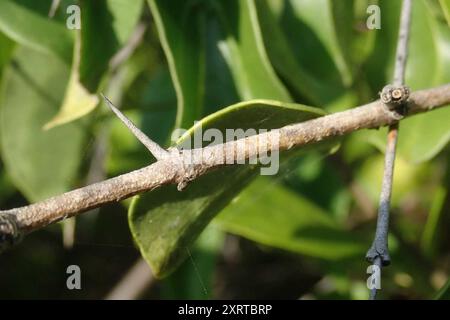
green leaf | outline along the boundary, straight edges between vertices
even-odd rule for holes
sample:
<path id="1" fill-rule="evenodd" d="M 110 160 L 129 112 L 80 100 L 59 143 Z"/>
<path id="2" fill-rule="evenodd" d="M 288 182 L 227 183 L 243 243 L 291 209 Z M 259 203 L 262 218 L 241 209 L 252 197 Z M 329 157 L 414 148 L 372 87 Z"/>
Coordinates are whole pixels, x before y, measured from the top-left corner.
<path id="1" fill-rule="evenodd" d="M 7 38 L 4 34 L 0 32 L 0 48 L 1 46 L 0 55 L 0 77 L 4 67 L 9 61 L 13 52 L 14 46 L 14 42 Z"/>
<path id="2" fill-rule="evenodd" d="M 44 125 L 44 129 L 47 130 L 77 119 L 89 113 L 95 108 L 99 101 L 98 95 L 90 94 L 86 88 L 81 84 L 79 71 L 80 61 L 80 48 L 81 44 L 80 35 L 78 34 L 74 51 L 74 60 L 69 81 L 67 87 L 64 99 L 61 107 L 57 114 L 48 122 Z"/>
<path id="3" fill-rule="evenodd" d="M 81 58 L 79 70 L 81 82 L 89 92 L 96 92 L 101 80 L 108 68 L 111 57 L 125 44 L 135 27 L 141 15 L 143 4 L 142 0 L 137 1 L 115 0 L 96 1 L 82 0 L 81 3 L 82 18 L 81 33 Z"/>
<path id="4" fill-rule="evenodd" d="M 450 28 L 450 0 L 439 0 L 439 2 L 441 6 L 443 12 L 449 26 Z"/>
<path id="5" fill-rule="evenodd" d="M 290 191 L 274 179 L 259 177 L 228 206 L 218 215 L 214 222 L 227 231 L 267 245 L 280 248 L 315 257 L 333 260 L 342 259 L 364 254 L 367 246 L 353 235 L 346 231 L 328 214 L 310 201 L 300 195 Z"/>
<path id="6" fill-rule="evenodd" d="M 262 39 L 253 1 L 248 0 L 242 1 L 204 2 L 198 3 L 194 1 L 155 1 L 149 0 L 150 7 L 155 18 L 162 45 L 166 55 L 177 95 L 178 107 L 176 127 L 187 128 L 209 111 L 225 103 L 235 102 L 236 91 L 240 96 L 241 100 L 247 100 L 259 98 L 275 99 L 290 102 L 291 98 L 281 82 L 277 77 L 267 57 Z"/>
<path id="7" fill-rule="evenodd" d="M 267 1 L 257 1 L 256 3 L 262 32 L 264 36 L 265 42 L 270 59 L 276 69 L 289 83 L 297 93 L 305 97 L 318 105 L 326 104 L 336 94 L 335 91 L 336 86 L 330 85 L 316 78 L 307 71 L 299 62 L 294 55 L 289 43 Z"/>
<path id="8" fill-rule="evenodd" d="M 75 42 L 71 75 L 62 105 L 59 111 L 43 128 L 50 129 L 77 119 L 91 112 L 98 105 L 99 99 L 97 95 L 92 93 L 96 92 L 104 75 L 109 68 L 109 62 L 112 56 L 125 44 L 135 27 L 140 16 L 143 5 L 142 1 L 107 0 L 103 1 L 96 1 L 82 2 L 82 9 L 83 15 L 81 31 L 77 31 Z"/>
<path id="9" fill-rule="evenodd" d="M 442 217 L 444 213 L 444 209 L 445 201 L 447 194 L 447 190 L 443 186 L 439 186 L 434 193 L 432 204 L 430 209 L 428 215 L 423 231 L 421 241 L 421 247 L 423 252 L 425 256 L 432 258 L 435 256 L 436 250 L 436 244 L 439 232 L 439 227 L 442 221 Z"/>
<path id="10" fill-rule="evenodd" d="M 216 214 L 234 198 L 258 172 L 258 166 L 243 165 L 226 167 L 203 176 L 195 180 L 182 192 L 177 191 L 175 186 L 166 186 L 135 198 L 129 212 L 129 220 L 130 228 L 134 238 L 140 249 L 141 253 L 150 265 L 155 275 L 159 277 L 166 276 L 176 268 L 186 257 L 186 250 Z M 200 129 L 216 128 L 224 132 L 224 128 L 259 129 L 269 129 L 276 128 L 289 123 L 304 121 L 324 114 L 318 109 L 299 105 L 266 100 L 254 100 L 236 104 L 224 109 L 205 118 L 183 136 L 177 145 L 182 145 L 197 134 L 201 133 Z"/>
<path id="11" fill-rule="evenodd" d="M 223 42 L 218 45 L 232 73 L 236 87 L 242 99 L 247 100 L 258 98 L 265 98 L 278 100 L 287 102 L 291 101 L 289 94 L 281 82 L 277 77 L 271 65 L 266 53 L 257 16 L 255 5 L 253 0 L 244 0 L 240 1 L 229 1 L 213 2 L 226 34 Z"/>
<path id="12" fill-rule="evenodd" d="M 322 106 L 329 110 L 333 110 L 345 108 L 355 104 L 357 96 L 349 87 L 353 81 L 354 75 L 359 60 L 351 56 L 351 49 L 355 47 L 356 39 L 359 39 L 353 26 L 353 1 L 331 1 L 327 0 L 315 1 L 275 1 L 257 1 L 258 14 L 264 39 L 270 59 L 276 69 L 296 95 L 312 104 Z"/>
<path id="13" fill-rule="evenodd" d="M 73 34 L 62 24 L 50 19 L 46 16 L 40 14 L 36 11 L 25 5 L 37 1 L 22 1 L 2 0 L 0 3 L 0 31 L 4 32 L 9 37 L 18 43 L 41 52 L 55 54 L 68 64 L 70 64 L 73 47 Z M 51 1 L 46 1 L 49 6 Z M 45 4 L 43 1 L 41 4 Z"/>
<path id="14" fill-rule="evenodd" d="M 177 97 L 177 116 L 175 127 L 187 128 L 191 126 L 193 122 L 201 117 L 203 105 L 204 83 L 204 31 L 204 12 L 194 5 L 194 1 L 176 0 L 169 1 L 159 0 L 147 0 L 153 15 L 159 35 L 161 43 L 165 53 L 174 85 Z"/>
<path id="15" fill-rule="evenodd" d="M 2 154 L 6 169 L 15 184 L 30 201 L 35 201 L 67 191 L 72 185 L 82 158 L 81 148 L 85 136 L 84 129 L 78 124 L 71 124 L 46 132 L 41 129 L 43 125 L 59 106 L 63 98 L 62 94 L 69 78 L 69 70 L 63 62 L 50 55 L 24 48 L 18 48 L 13 61 L 5 70 L 1 91 L 1 132 Z"/>

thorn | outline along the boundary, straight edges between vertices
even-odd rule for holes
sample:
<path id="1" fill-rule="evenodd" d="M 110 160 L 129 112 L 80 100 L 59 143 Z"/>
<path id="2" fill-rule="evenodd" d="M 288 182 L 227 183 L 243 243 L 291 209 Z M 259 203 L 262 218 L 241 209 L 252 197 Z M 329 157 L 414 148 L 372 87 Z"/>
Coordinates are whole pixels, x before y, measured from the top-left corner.
<path id="1" fill-rule="evenodd" d="M 109 107 L 126 126 L 140 142 L 144 145 L 157 160 L 161 160 L 169 156 L 169 152 L 164 149 L 146 135 L 138 128 L 120 111 L 118 110 L 106 96 L 101 93 L 101 95 L 104 99 L 106 103 Z"/>

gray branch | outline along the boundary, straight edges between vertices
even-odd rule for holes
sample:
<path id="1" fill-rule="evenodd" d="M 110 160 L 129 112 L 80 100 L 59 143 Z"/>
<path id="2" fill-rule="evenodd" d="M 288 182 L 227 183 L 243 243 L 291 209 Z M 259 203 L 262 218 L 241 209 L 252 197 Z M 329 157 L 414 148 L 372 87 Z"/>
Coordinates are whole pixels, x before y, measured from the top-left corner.
<path id="1" fill-rule="evenodd" d="M 238 155 L 243 153 L 246 159 L 263 155 L 273 149 L 271 144 L 261 142 L 274 141 L 274 137 L 279 137 L 278 149 L 282 151 L 297 147 L 308 145 L 363 129 L 377 128 L 395 123 L 399 120 L 397 114 L 389 110 L 380 100 L 368 104 L 344 111 L 328 115 L 311 120 L 290 125 L 243 139 L 198 149 L 170 152 L 168 156 L 146 167 L 97 183 L 84 187 L 26 206 L 0 212 L 0 248 L 14 242 L 23 234 L 36 230 L 86 211 L 112 202 L 116 202 L 140 193 L 153 190 L 164 185 L 175 184 L 183 184 L 205 174 L 214 169 L 225 166 L 225 155 L 233 154 Z M 450 104 L 450 83 L 443 86 L 411 93 L 408 103 L 408 116 L 424 112 Z M 193 158 L 203 160 L 191 166 L 184 166 Z M 249 149 L 245 146 L 258 146 Z"/>

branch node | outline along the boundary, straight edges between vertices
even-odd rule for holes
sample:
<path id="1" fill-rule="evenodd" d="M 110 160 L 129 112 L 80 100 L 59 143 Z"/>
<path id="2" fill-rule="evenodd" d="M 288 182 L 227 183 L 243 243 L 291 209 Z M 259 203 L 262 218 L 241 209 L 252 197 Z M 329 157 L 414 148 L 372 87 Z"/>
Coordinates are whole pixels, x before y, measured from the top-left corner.
<path id="1" fill-rule="evenodd" d="M 387 106 L 389 110 L 393 111 L 394 110 L 399 110 L 399 108 L 407 104 L 408 98 L 409 100 L 410 91 L 409 87 L 403 85 L 401 86 L 396 86 L 389 84 L 384 87 L 380 93 L 380 98 L 383 103 Z"/>
<path id="2" fill-rule="evenodd" d="M 404 118 L 407 113 L 407 106 L 410 93 L 409 87 L 403 85 L 399 86 L 391 85 L 393 84 L 389 84 L 382 88 L 382 91 L 379 93 L 381 101 L 387 108 L 392 113 L 394 120 L 398 121 Z"/>
<path id="3" fill-rule="evenodd" d="M 196 175 L 196 171 L 192 161 L 192 154 L 190 158 L 191 160 L 186 164 L 184 153 L 183 151 L 175 147 L 172 147 L 168 149 L 170 156 L 175 160 L 179 173 L 177 177 L 177 190 L 182 191 L 186 188 L 189 182 L 195 179 Z M 189 152 L 192 150 L 188 150 Z"/>
<path id="4" fill-rule="evenodd" d="M 391 261 L 391 260 L 387 246 L 380 247 L 374 242 L 371 247 L 366 254 L 366 260 L 370 263 L 374 264 L 377 259 L 381 259 L 382 265 L 382 266 L 386 266 L 390 265 Z"/>

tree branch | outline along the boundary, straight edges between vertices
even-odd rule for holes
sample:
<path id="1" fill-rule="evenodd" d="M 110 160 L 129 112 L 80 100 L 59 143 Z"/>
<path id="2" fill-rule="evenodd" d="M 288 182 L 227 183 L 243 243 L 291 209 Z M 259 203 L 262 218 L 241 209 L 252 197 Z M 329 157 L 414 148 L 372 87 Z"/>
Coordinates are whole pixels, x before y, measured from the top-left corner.
<path id="1" fill-rule="evenodd" d="M 287 126 L 243 139 L 198 149 L 188 150 L 169 149 L 169 155 L 146 167 L 97 183 L 68 192 L 30 205 L 0 212 L 0 249 L 14 243 L 24 234 L 108 203 L 119 201 L 139 193 L 153 190 L 164 185 L 177 184 L 182 187 L 189 181 L 193 180 L 216 168 L 226 166 L 225 155 L 231 154 L 238 155 L 243 154 L 246 159 L 266 154 L 274 148 L 270 142 L 279 137 L 278 149 L 281 151 L 312 144 L 328 139 L 344 135 L 357 130 L 382 127 L 396 123 L 399 119 L 398 114 L 389 110 L 380 100 L 371 103 L 341 112 L 335 113 L 311 120 Z M 450 104 L 450 83 L 443 86 L 411 93 L 408 103 L 408 116 L 424 112 Z M 193 158 L 203 160 L 189 164 Z M 259 146 L 250 148 L 245 146 Z"/>

